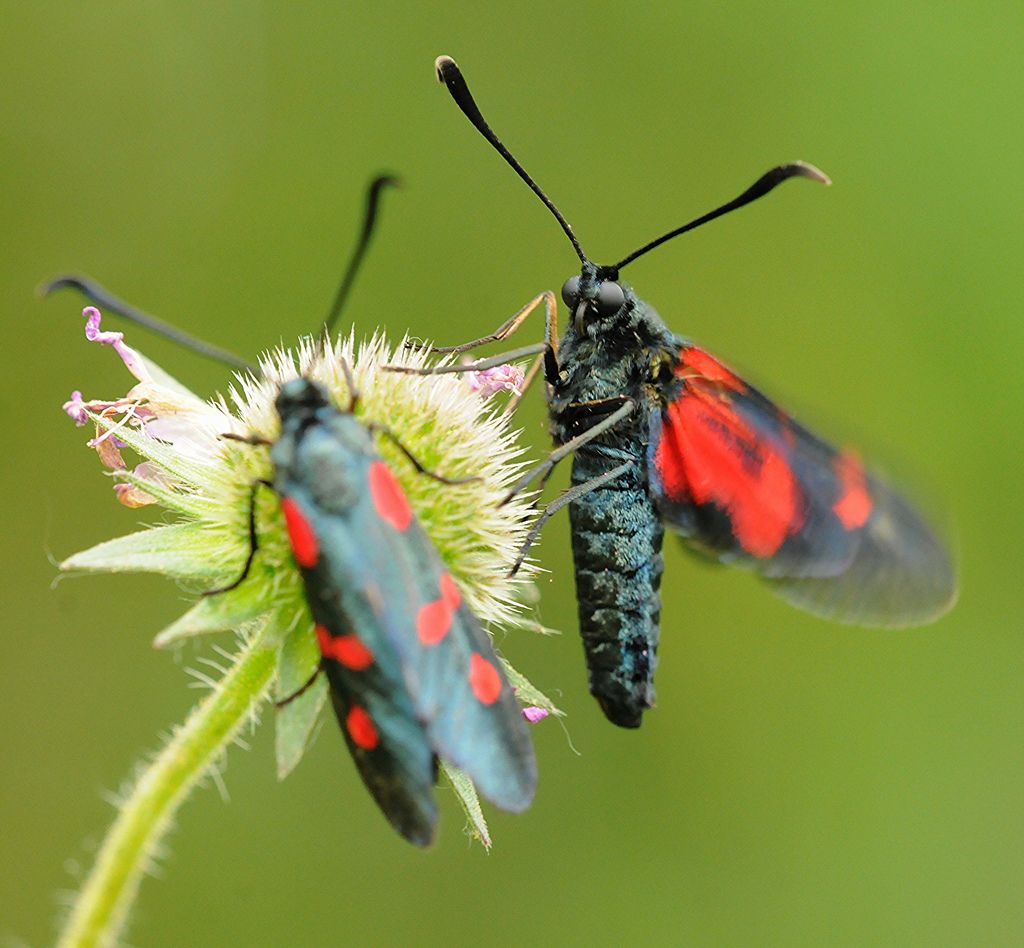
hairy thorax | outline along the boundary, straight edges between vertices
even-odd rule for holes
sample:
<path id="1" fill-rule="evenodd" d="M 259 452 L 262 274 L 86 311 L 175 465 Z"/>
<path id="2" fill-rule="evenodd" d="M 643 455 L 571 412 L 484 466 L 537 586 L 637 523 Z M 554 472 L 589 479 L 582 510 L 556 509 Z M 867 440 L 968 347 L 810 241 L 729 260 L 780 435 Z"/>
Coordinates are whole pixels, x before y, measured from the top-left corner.
<path id="1" fill-rule="evenodd" d="M 632 414 L 596 440 L 600 443 L 616 445 L 647 443 L 647 418 L 651 409 L 658 407 L 671 381 L 680 343 L 647 304 L 630 302 L 611 319 L 590 321 L 580 333 L 570 324 L 561 342 L 559 358 L 563 374 L 549 401 L 554 439 L 561 444 L 579 434 L 620 407 L 625 397 L 633 399 L 637 406 Z"/>

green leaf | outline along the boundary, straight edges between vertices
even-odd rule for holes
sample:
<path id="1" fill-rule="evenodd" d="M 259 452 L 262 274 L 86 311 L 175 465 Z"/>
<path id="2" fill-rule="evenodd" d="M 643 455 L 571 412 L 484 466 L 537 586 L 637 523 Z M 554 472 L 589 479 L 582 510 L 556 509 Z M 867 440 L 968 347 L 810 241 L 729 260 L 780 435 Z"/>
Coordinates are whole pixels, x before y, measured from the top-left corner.
<path id="1" fill-rule="evenodd" d="M 265 584 L 246 582 L 234 590 L 199 600 L 190 610 L 156 636 L 153 643 L 155 648 L 165 648 L 177 645 L 191 637 L 237 629 L 244 623 L 269 612 L 271 605 L 267 600 Z"/>
<path id="2" fill-rule="evenodd" d="M 157 573 L 180 579 L 193 579 L 211 586 L 229 579 L 242 569 L 242 560 L 236 564 L 223 562 L 225 536 L 222 531 L 211 529 L 209 525 L 191 522 L 155 527 L 101 543 L 87 550 L 73 555 L 59 565 L 62 571 L 123 572 L 133 571 Z"/>
<path id="3" fill-rule="evenodd" d="M 326 699 L 328 691 L 325 676 L 321 676 L 302 694 L 277 710 L 275 740 L 278 778 L 283 780 L 297 765 L 304 754 Z M 279 701 L 298 692 L 319 670 L 321 657 L 317 641 L 311 633 L 309 622 L 297 624 L 285 637 L 279 652 L 277 695 Z"/>
<path id="4" fill-rule="evenodd" d="M 442 762 L 441 768 L 456 794 L 469 821 L 473 834 L 482 844 L 485 848 L 490 849 L 492 844 L 488 829 L 474 784 L 468 775 L 463 771 L 446 762 Z"/>

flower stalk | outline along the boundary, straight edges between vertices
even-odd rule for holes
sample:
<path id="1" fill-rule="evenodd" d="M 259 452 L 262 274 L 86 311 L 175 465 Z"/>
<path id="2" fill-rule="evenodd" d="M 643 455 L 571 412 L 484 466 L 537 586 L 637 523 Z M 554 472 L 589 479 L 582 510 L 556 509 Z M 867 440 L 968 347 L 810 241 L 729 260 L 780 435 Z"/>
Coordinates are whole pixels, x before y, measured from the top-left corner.
<path id="1" fill-rule="evenodd" d="M 143 876 L 173 822 L 174 815 L 194 787 L 218 760 L 267 696 L 277 660 L 274 649 L 265 645 L 261 629 L 240 649 L 232 666 L 197 706 L 128 792 L 71 912 L 58 943 L 61 948 L 86 948 L 115 945 L 124 927 Z"/>

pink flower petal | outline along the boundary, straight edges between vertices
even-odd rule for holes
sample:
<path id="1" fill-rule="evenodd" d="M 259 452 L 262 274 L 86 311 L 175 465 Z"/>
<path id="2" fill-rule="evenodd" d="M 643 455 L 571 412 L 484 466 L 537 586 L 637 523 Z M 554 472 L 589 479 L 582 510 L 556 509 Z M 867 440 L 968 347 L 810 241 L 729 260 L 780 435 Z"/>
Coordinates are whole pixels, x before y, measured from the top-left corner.
<path id="1" fill-rule="evenodd" d="M 76 390 L 71 393 L 70 399 L 62 405 L 62 409 L 75 421 L 76 425 L 80 427 L 85 425 L 89 419 L 81 391 Z"/>
<path id="2" fill-rule="evenodd" d="M 535 724 L 547 717 L 551 713 L 546 709 L 536 706 L 527 706 L 521 709 L 522 715 L 527 722 L 531 724 Z"/>
<path id="3" fill-rule="evenodd" d="M 515 365 L 506 364 L 481 371 L 474 371 L 466 373 L 466 379 L 471 388 L 478 393 L 485 399 L 500 391 L 506 391 L 516 394 L 521 394 L 524 377 L 522 369 Z"/>
<path id="4" fill-rule="evenodd" d="M 99 310 L 93 306 L 83 308 L 83 314 L 86 318 L 85 336 L 89 341 L 112 346 L 135 378 L 145 382 L 151 379 L 147 364 L 140 354 L 123 342 L 123 333 L 118 331 L 100 331 L 100 325 L 102 316 Z"/>

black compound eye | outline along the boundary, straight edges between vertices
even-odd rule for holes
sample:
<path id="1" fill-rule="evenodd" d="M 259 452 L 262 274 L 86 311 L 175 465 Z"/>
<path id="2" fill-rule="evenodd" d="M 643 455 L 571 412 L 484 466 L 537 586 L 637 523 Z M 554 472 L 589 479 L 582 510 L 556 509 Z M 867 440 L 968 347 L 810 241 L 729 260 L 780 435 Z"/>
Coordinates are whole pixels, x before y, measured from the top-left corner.
<path id="1" fill-rule="evenodd" d="M 573 308 L 576 306 L 579 293 L 580 277 L 574 276 L 565 281 L 561 291 L 561 295 L 564 302 L 568 307 Z"/>
<path id="2" fill-rule="evenodd" d="M 621 308 L 625 301 L 624 291 L 619 283 L 611 281 L 607 281 L 600 284 L 594 306 L 600 316 L 605 317 L 611 316 Z"/>

